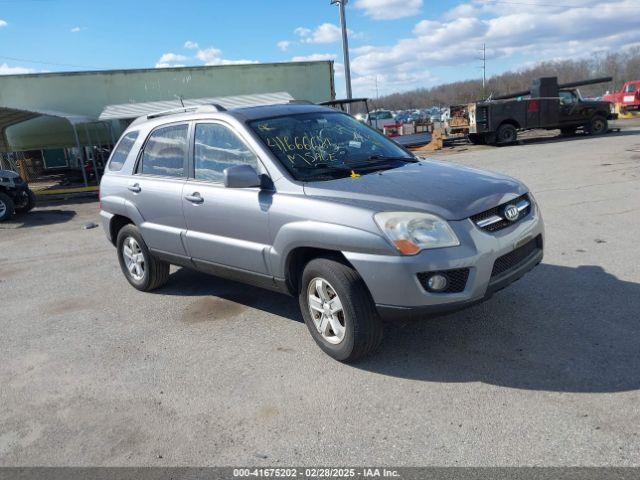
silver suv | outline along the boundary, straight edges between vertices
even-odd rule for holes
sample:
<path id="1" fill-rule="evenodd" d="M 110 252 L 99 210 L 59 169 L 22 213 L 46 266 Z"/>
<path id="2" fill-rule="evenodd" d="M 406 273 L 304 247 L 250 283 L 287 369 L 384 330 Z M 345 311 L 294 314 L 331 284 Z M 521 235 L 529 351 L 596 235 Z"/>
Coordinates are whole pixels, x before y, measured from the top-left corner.
<path id="1" fill-rule="evenodd" d="M 115 246 L 123 273 L 132 286 L 146 292 L 160 287 L 168 280 L 170 263 L 297 296 L 306 325 L 319 347 L 339 361 L 352 361 L 374 350 L 382 340 L 382 317 L 448 311 L 478 303 L 517 279 L 542 261 L 544 226 L 533 196 L 521 182 L 505 176 L 441 162 L 420 160 L 384 136 L 346 114 L 316 105 L 288 104 L 227 110 L 210 105 L 187 111 L 158 113 L 136 120 L 123 135 L 113 153 L 101 183 L 101 217 L 107 236 Z"/>

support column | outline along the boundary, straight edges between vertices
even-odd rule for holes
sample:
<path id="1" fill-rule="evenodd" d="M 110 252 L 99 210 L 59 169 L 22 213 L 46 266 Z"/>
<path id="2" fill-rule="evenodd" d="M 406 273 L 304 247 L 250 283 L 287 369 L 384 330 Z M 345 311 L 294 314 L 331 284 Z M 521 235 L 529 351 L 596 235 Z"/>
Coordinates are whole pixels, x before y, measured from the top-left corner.
<path id="1" fill-rule="evenodd" d="M 84 166 L 84 151 L 80 144 L 80 142 L 76 126 L 73 122 L 70 122 L 73 130 L 77 148 L 78 152 L 81 156 L 80 166 L 85 187 L 88 187 L 88 183 L 86 173 Z"/>
<path id="2" fill-rule="evenodd" d="M 91 151 L 91 159 L 93 166 L 97 185 L 99 185 L 100 181 L 100 179 L 96 161 L 95 158 L 95 152 Z M 84 125 L 86 134 L 87 136 L 87 142 L 89 145 L 89 149 L 90 147 L 93 151 L 93 146 L 94 146 L 91 140 L 90 134 L 88 126 L 89 124 L 85 123 Z"/>

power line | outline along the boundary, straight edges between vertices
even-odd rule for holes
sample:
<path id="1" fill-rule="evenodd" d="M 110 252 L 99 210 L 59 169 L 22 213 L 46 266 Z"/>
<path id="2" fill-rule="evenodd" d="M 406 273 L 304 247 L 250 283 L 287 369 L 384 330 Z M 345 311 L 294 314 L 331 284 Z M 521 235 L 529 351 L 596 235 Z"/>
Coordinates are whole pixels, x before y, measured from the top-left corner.
<path id="1" fill-rule="evenodd" d="M 14 57 L 4 56 L 0 56 L 0 59 L 29 63 L 47 65 L 66 67 L 77 68 L 96 69 L 97 67 L 90 66 L 84 65 L 79 65 L 60 63 L 32 60 Z"/>

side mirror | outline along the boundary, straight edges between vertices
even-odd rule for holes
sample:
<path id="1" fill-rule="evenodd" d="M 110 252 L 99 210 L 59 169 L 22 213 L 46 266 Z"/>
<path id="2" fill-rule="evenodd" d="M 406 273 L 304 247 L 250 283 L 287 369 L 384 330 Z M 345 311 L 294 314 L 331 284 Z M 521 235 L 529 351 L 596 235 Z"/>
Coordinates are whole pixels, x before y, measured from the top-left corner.
<path id="1" fill-rule="evenodd" d="M 243 188 L 260 187 L 262 182 L 258 173 L 251 165 L 236 165 L 238 166 L 229 167 L 223 170 L 224 178 L 224 185 L 228 188 Z"/>

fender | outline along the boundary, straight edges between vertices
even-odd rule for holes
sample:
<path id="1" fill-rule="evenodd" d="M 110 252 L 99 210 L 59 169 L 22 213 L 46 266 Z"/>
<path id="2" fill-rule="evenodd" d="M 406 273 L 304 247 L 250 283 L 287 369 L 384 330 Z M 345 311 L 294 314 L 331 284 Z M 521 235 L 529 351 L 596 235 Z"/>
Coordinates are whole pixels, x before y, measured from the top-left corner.
<path id="1" fill-rule="evenodd" d="M 298 221 L 284 225 L 276 234 L 273 244 L 268 254 L 274 278 L 285 278 L 286 261 L 289 255 L 295 248 L 304 247 L 318 248 L 328 250 L 389 255 L 397 255 L 397 252 L 383 236 L 353 227 L 316 221 Z"/>
<path id="2" fill-rule="evenodd" d="M 124 211 L 123 215 L 131 219 L 135 225 L 139 227 L 144 222 L 144 218 L 136 206 L 130 201 L 125 199 L 123 203 Z"/>

